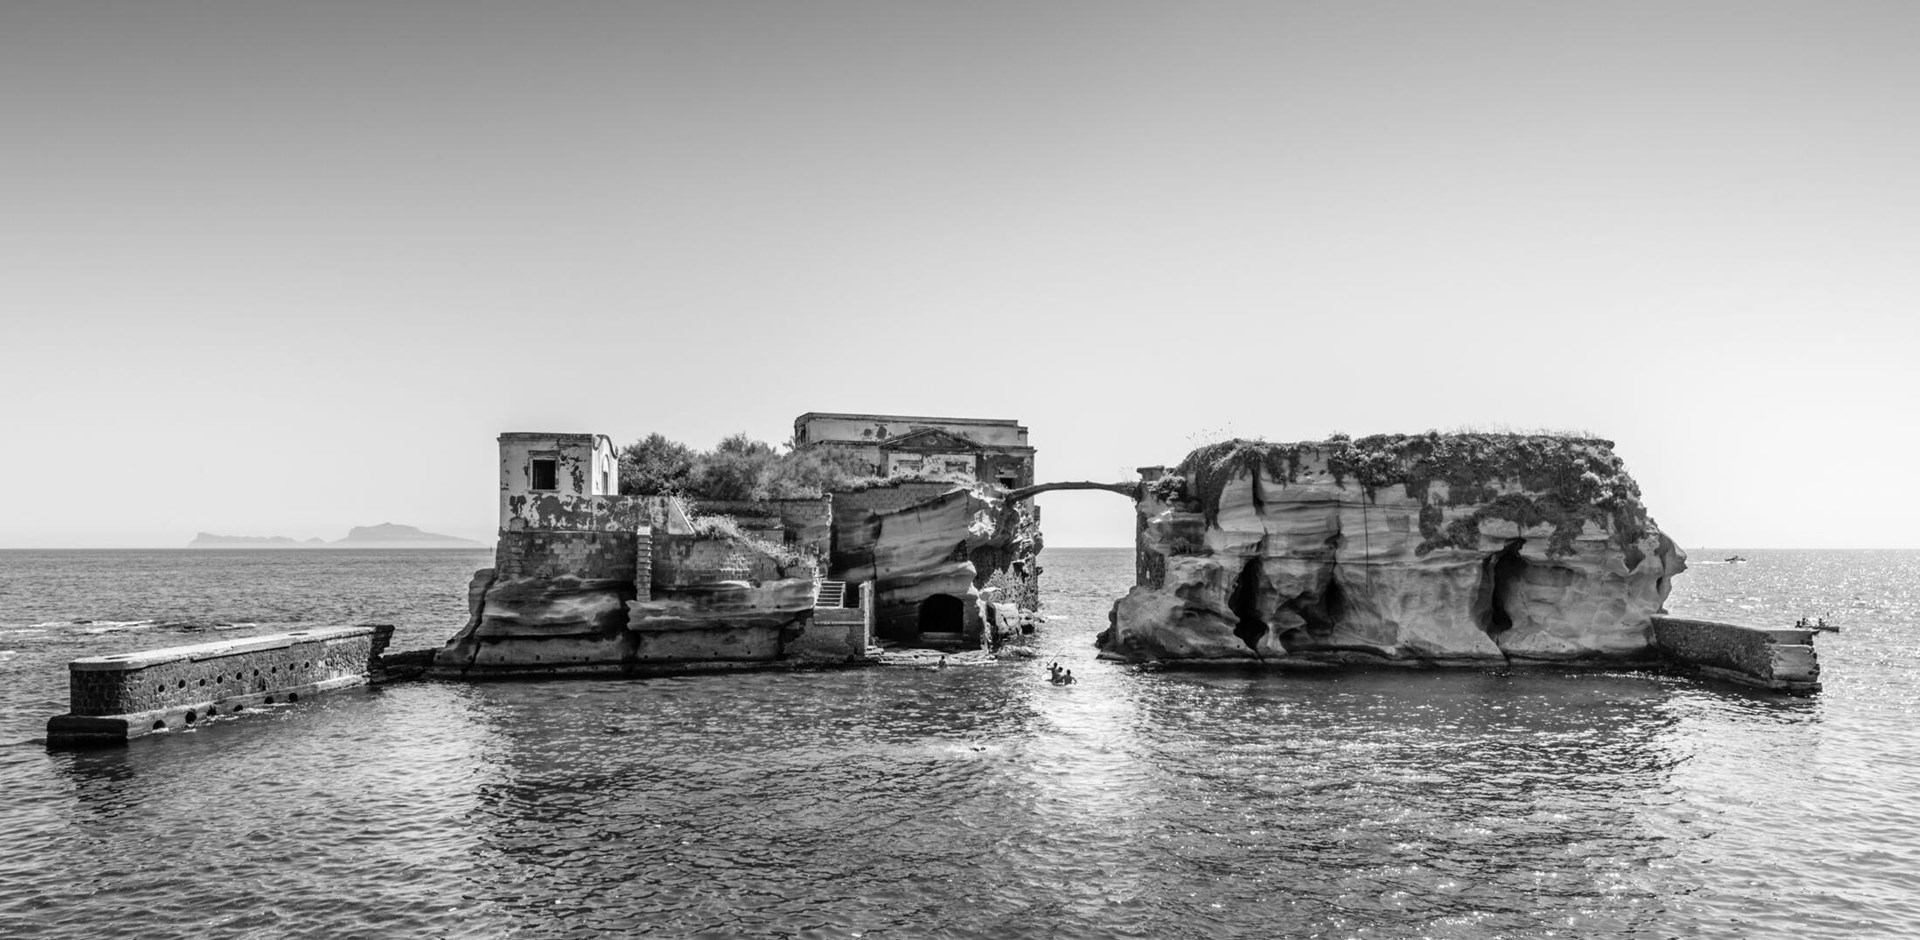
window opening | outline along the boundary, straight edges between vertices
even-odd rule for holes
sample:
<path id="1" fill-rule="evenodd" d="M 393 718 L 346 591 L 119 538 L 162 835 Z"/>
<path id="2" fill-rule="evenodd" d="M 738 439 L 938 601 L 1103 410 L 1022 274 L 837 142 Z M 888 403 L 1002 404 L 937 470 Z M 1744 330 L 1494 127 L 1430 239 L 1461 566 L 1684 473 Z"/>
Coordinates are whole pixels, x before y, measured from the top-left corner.
<path id="1" fill-rule="evenodd" d="M 552 490 L 557 489 L 557 459 L 537 458 L 532 460 L 532 479 L 531 488 L 535 490 Z"/>

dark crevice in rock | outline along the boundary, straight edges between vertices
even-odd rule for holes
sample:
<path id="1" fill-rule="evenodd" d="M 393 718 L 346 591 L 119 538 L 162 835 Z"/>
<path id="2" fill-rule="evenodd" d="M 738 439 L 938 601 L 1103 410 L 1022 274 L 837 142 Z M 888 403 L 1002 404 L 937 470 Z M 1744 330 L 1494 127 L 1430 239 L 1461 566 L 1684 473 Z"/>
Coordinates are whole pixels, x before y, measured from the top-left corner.
<path id="1" fill-rule="evenodd" d="M 1258 653 L 1258 641 L 1268 632 L 1268 625 L 1260 615 L 1258 608 L 1259 584 L 1261 577 L 1261 558 L 1257 555 L 1248 559 L 1236 581 L 1229 599 L 1229 607 L 1238 619 L 1234 632 L 1250 649 Z"/>
<path id="2" fill-rule="evenodd" d="M 1298 615 L 1304 622 L 1301 640 L 1314 633 L 1325 634 L 1331 632 L 1343 618 L 1348 601 L 1342 588 L 1337 580 L 1329 580 L 1325 589 L 1316 595 L 1311 593 L 1299 595 L 1283 604 L 1283 609 Z"/>
<path id="3" fill-rule="evenodd" d="M 1509 604 L 1529 565 L 1520 552 L 1525 540 L 1516 538 L 1508 542 L 1501 552 L 1488 556 L 1483 564 L 1482 593 L 1486 597 L 1487 608 L 1482 621 L 1483 627 L 1491 636 L 1510 629 L 1513 625 Z"/>

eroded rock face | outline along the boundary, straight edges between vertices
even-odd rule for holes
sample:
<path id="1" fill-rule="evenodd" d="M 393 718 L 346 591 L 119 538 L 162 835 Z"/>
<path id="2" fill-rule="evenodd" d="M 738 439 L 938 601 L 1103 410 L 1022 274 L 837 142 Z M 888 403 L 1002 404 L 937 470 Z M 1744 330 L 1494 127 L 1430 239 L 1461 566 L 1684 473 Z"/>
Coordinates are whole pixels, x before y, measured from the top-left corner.
<path id="1" fill-rule="evenodd" d="M 1137 509 L 1147 518 L 1140 542 L 1146 581 L 1115 605 L 1113 627 L 1100 638 L 1104 651 L 1129 659 L 1295 662 L 1395 662 L 1438 665 L 1631 660 L 1651 656 L 1651 622 L 1685 563 L 1685 556 L 1647 517 L 1636 486 L 1604 440 L 1512 435 L 1425 435 L 1286 445 L 1238 441 L 1197 451 L 1143 497 Z"/>
<path id="2" fill-rule="evenodd" d="M 812 612 L 815 586 L 811 580 L 785 579 L 761 582 L 729 581 L 691 585 L 660 593 L 648 601 L 631 601 L 627 626 L 634 638 L 634 660 L 640 662 L 715 661 L 765 661 L 779 658 L 785 641 L 799 635 Z"/>
<path id="3" fill-rule="evenodd" d="M 910 484 L 836 496 L 832 578 L 853 583 L 872 581 L 875 587 L 877 632 L 881 637 L 910 642 L 930 634 L 957 634 L 968 647 L 988 643 L 990 601 L 1036 604 L 1039 542 L 1036 517 L 1030 507 L 1010 506 L 987 487 Z M 983 593 L 995 579 L 1001 590 Z M 1018 628 L 1015 623 L 1004 625 L 1005 632 Z M 1003 623 L 996 610 L 995 625 Z"/>
<path id="4" fill-rule="evenodd" d="M 470 618 L 467 625 L 435 656 L 437 667 L 494 669 L 512 667 L 591 663 L 618 663 L 627 658 L 632 642 L 626 634 L 627 604 L 635 594 L 632 582 L 564 576 L 553 578 L 501 578 L 488 568 L 476 573 L 470 592 Z"/>
<path id="5" fill-rule="evenodd" d="M 791 658 L 810 662 L 855 661 L 865 657 L 864 623 L 821 625 L 813 634 L 817 565 L 809 555 L 726 535 L 647 536 L 587 531 L 503 532 L 496 552 L 497 568 L 478 571 L 469 587 L 470 621 L 435 657 L 433 668 L 441 673 L 479 675 L 529 672 L 622 670 L 684 663 L 752 663 Z"/>

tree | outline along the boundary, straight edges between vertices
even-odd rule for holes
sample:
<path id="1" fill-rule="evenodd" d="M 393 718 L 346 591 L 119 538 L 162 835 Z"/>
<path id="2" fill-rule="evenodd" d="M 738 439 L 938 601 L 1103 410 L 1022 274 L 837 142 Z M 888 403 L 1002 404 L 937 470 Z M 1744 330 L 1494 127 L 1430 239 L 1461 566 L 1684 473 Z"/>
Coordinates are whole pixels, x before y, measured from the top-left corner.
<path id="1" fill-rule="evenodd" d="M 656 432 L 622 449 L 618 458 L 620 493 L 631 495 L 686 495 L 694 472 L 697 455 L 693 450 Z"/>
<path id="2" fill-rule="evenodd" d="M 696 456 L 691 484 L 692 496 L 715 500 L 747 500 L 768 498 L 766 483 L 780 457 L 771 445 L 750 439 L 742 432 L 724 438 L 713 450 Z"/>
<path id="3" fill-rule="evenodd" d="M 770 498 L 798 498 L 817 497 L 831 491 L 843 489 L 855 481 L 869 481 L 873 479 L 871 469 L 859 455 L 839 448 L 829 447 L 812 447 L 787 451 L 770 469 L 764 486 Z"/>
<path id="4" fill-rule="evenodd" d="M 782 451 L 765 442 L 752 440 L 742 432 L 725 437 L 711 451 L 697 451 L 655 432 L 619 451 L 620 493 L 628 495 L 671 495 L 719 501 L 814 498 L 831 491 L 875 483 L 869 467 L 854 453 L 830 447 L 792 448 Z"/>

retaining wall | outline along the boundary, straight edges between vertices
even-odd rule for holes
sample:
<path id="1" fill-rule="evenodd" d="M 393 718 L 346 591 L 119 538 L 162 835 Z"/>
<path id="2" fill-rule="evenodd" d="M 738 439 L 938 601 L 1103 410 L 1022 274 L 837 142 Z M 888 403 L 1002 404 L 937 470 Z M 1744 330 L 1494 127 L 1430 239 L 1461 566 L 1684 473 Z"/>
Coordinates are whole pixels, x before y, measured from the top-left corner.
<path id="1" fill-rule="evenodd" d="M 603 580 L 634 581 L 638 535 L 634 532 L 524 531 L 501 533 L 496 549 L 495 570 L 501 579 L 574 577 L 583 580 Z"/>
<path id="2" fill-rule="evenodd" d="M 185 728 L 209 717 L 238 713 L 252 707 L 290 702 L 325 691 L 365 684 L 380 674 L 380 655 L 390 641 L 393 628 L 385 624 L 309 630 L 76 660 L 70 663 L 70 713 L 52 718 L 48 725 L 48 747 L 62 748 L 117 744 L 152 733 Z"/>
<path id="3" fill-rule="evenodd" d="M 872 645 L 874 622 L 874 587 L 872 581 L 857 585 L 859 608 L 815 607 L 803 631 L 786 645 L 784 652 L 787 657 L 796 661 L 814 663 L 842 663 L 867 661 L 867 648 Z"/>
<path id="4" fill-rule="evenodd" d="M 701 515 L 725 514 L 734 517 L 744 528 L 770 533 L 764 536 L 777 543 L 786 543 L 810 550 L 824 560 L 830 552 L 832 525 L 835 512 L 832 497 L 746 501 L 696 500 L 694 510 Z"/>

